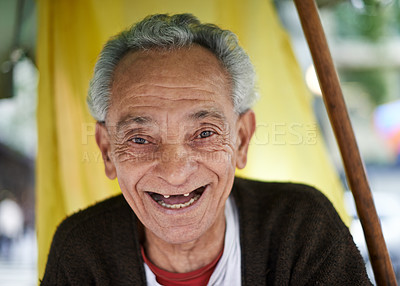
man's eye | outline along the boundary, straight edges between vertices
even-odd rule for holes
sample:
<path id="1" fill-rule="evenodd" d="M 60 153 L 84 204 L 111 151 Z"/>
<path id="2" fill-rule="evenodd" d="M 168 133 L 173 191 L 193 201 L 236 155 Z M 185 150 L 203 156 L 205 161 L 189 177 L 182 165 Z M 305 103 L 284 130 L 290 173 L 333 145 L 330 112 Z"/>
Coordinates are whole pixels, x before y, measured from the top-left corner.
<path id="1" fill-rule="evenodd" d="M 212 131 L 203 131 L 199 134 L 199 138 L 206 138 L 211 136 L 215 133 Z"/>
<path id="2" fill-rule="evenodd" d="M 134 137 L 136 138 L 132 138 L 131 141 L 136 144 L 145 144 L 149 143 L 148 141 L 144 139 L 139 137 Z"/>

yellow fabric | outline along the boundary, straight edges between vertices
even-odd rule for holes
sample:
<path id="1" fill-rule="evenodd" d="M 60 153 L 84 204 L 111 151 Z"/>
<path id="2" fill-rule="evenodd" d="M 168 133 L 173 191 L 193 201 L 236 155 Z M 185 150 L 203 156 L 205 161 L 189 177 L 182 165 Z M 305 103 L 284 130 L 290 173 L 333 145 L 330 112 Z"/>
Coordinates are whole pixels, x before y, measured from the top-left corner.
<path id="1" fill-rule="evenodd" d="M 191 12 L 204 21 L 218 24 L 237 33 L 242 44 L 249 53 L 257 69 L 261 98 L 256 107 L 258 126 L 255 138 L 251 144 L 248 165 L 245 170 L 240 171 L 239 175 L 266 180 L 288 180 L 308 183 L 322 190 L 332 201 L 344 220 L 348 222 L 342 202 L 342 187 L 329 161 L 311 109 L 311 98 L 304 85 L 301 72 L 294 58 L 287 35 L 281 28 L 272 4 L 264 0 L 205 0 L 187 1 L 171 0 L 167 1 L 159 0 L 133 1 L 123 0 L 38 0 L 39 12 L 38 51 L 37 60 L 40 73 L 38 112 L 39 145 L 37 164 L 37 224 L 39 255 L 39 277 L 42 277 L 52 237 L 56 227 L 66 215 L 119 191 L 117 183 L 106 178 L 101 157 L 94 140 L 94 122 L 88 112 L 85 101 L 88 84 L 97 56 L 106 40 L 124 28 L 152 13 L 168 13 Z"/>

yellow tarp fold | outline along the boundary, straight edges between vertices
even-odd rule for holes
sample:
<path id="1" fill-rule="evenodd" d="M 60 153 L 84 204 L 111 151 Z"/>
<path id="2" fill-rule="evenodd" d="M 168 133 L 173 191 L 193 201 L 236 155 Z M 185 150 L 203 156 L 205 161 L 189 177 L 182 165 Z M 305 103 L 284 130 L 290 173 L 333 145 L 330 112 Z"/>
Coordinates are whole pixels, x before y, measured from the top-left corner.
<path id="1" fill-rule="evenodd" d="M 239 175 L 266 180 L 279 180 L 303 182 L 313 185 L 322 190 L 331 200 L 343 218 L 347 222 L 342 200 L 342 186 L 330 163 L 311 108 L 311 97 L 304 85 L 301 72 L 294 58 L 287 34 L 282 30 L 272 3 L 264 0 L 218 0 L 174 1 L 150 0 L 145 1 L 111 0 L 38 0 L 39 12 L 38 50 L 37 61 L 40 74 L 38 108 L 39 149 L 37 163 L 37 224 L 39 255 L 39 277 L 42 277 L 52 237 L 56 227 L 66 215 L 119 191 L 116 181 L 110 181 L 105 177 L 102 160 L 94 139 L 94 122 L 88 112 L 85 101 L 88 85 L 97 56 L 106 40 L 111 36 L 149 14 L 158 13 L 176 13 L 189 12 L 195 14 L 202 21 L 215 23 L 236 33 L 245 49 L 249 52 L 258 74 L 261 98 L 256 107 L 258 127 L 250 148 L 249 165 Z"/>

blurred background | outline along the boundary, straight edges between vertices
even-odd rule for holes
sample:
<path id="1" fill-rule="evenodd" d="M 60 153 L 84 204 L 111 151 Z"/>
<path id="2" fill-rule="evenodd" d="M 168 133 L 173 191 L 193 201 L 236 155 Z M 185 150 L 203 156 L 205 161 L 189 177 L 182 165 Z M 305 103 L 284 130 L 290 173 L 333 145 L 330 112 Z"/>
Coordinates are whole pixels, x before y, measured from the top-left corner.
<path id="1" fill-rule="evenodd" d="M 399 284 L 400 278 L 400 0 L 367 0 L 333 1 L 320 1 L 320 15 L 335 64 L 360 151 L 365 164 L 376 207 L 381 221 L 383 232 L 396 275 Z M 330 154 L 344 184 L 346 184 L 345 176 L 339 152 L 324 106 L 314 68 L 295 8 L 292 1 L 275 1 L 282 23 L 290 34 L 294 51 L 303 71 L 307 86 L 314 95 L 314 108 Z M 347 189 L 345 196 L 346 207 L 353 219 L 350 226 L 353 237 L 367 263 L 368 274 L 373 279 L 372 269 L 369 260 L 361 225 L 358 219 L 352 195 Z"/>
<path id="2" fill-rule="evenodd" d="M 319 0 L 321 18 L 338 73 L 360 150 L 365 163 L 374 198 L 398 281 L 400 281 L 400 0 Z M 37 252 L 35 228 L 35 161 L 37 153 L 37 132 L 36 123 L 38 79 L 40 75 L 36 66 L 36 53 L 38 22 L 37 3 L 33 0 L 1 0 L 0 5 L 0 274 L 0 285 L 36 285 L 38 280 L 37 267 Z M 303 74 L 304 80 L 312 96 L 312 105 L 331 160 L 345 186 L 346 182 L 339 152 L 325 110 L 309 52 L 293 2 L 288 0 L 272 1 L 282 25 L 289 34 L 292 47 Z M 369 275 L 373 278 L 361 227 L 356 214 L 351 194 L 346 190 L 345 199 L 348 213 L 352 218 L 350 230 L 367 264 Z"/>

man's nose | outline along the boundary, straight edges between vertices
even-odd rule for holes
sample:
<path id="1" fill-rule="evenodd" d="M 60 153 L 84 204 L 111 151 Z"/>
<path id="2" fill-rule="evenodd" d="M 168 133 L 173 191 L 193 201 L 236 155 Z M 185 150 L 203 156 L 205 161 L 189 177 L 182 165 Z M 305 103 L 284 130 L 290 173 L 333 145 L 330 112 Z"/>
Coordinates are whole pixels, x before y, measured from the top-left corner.
<path id="1" fill-rule="evenodd" d="M 156 168 L 158 175 L 163 179 L 169 183 L 173 185 L 179 185 L 184 184 L 189 177 L 198 170 L 198 165 L 193 154 L 184 146 L 179 144 L 167 144 L 162 147 L 162 152 L 158 164 Z"/>

